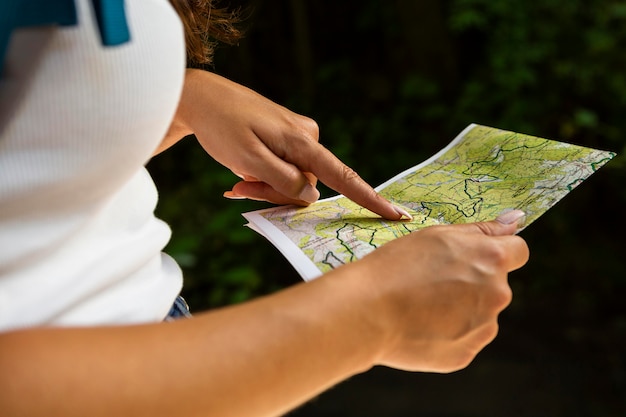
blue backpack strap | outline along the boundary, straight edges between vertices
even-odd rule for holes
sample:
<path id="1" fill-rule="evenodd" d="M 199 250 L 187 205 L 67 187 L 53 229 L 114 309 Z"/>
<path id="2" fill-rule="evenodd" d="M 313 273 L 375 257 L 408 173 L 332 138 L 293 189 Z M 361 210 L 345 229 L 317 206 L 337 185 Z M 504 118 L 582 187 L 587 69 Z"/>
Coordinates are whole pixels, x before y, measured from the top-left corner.
<path id="1" fill-rule="evenodd" d="M 130 34 L 125 13 L 124 0 L 92 0 L 93 5 L 99 28 L 103 45 L 108 46 L 116 46 L 130 41 Z"/>
<path id="2" fill-rule="evenodd" d="M 47 25 L 73 26 L 77 24 L 77 14 L 75 0 L 0 0 L 0 71 L 2 66 L 11 35 L 14 29 L 21 27 Z M 131 39 L 125 13 L 124 0 L 91 0 L 96 17 L 102 42 L 106 46 L 116 46 L 127 42 Z"/>
<path id="3" fill-rule="evenodd" d="M 76 8 L 73 0 L 2 0 L 0 3 L 0 66 L 4 59 L 12 31 L 18 27 L 42 25 L 52 24 L 65 25 L 73 25 L 77 23 Z"/>

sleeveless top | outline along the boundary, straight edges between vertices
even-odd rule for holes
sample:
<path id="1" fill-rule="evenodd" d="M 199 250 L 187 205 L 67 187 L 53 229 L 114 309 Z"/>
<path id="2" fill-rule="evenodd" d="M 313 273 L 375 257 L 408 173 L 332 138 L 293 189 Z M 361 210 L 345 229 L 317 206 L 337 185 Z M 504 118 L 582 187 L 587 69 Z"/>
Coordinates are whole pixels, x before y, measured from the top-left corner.
<path id="1" fill-rule="evenodd" d="M 139 323 L 163 320 L 182 286 L 182 274 L 175 262 L 161 251 L 170 238 L 170 227 L 153 216 L 158 193 L 144 166 L 165 135 L 175 112 L 182 89 L 185 71 L 185 50 L 183 29 L 176 13 L 167 0 L 134 0 L 126 2 L 126 14 L 131 40 L 119 46 L 103 48 L 89 0 L 76 0 L 78 25 L 70 27 L 44 27 L 20 29 L 14 32 L 8 47 L 0 89 L 1 116 L 6 118 L 0 130 L 0 331 L 18 328 L 47 325 L 65 326 Z M 26 56 L 36 50 L 38 55 L 27 68 L 20 66 Z"/>

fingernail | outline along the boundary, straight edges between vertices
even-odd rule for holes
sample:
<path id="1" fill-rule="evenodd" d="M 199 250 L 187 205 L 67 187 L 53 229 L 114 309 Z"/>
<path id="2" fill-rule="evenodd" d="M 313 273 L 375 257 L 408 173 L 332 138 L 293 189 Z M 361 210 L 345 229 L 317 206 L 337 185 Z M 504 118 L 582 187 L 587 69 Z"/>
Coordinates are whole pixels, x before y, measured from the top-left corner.
<path id="1" fill-rule="evenodd" d="M 320 195 L 319 191 L 314 187 L 310 184 L 307 184 L 303 189 L 298 198 L 309 203 L 313 203 L 319 199 Z"/>
<path id="2" fill-rule="evenodd" d="M 394 205 L 392 205 L 395 211 L 401 216 L 399 220 L 401 220 L 404 218 L 406 218 L 408 220 L 412 220 L 413 218 L 406 210 L 398 206 Z"/>
<path id="3" fill-rule="evenodd" d="M 227 191 L 223 193 L 223 197 L 230 199 L 246 199 L 246 197 L 242 196 L 237 194 L 232 191 Z"/>
<path id="4" fill-rule="evenodd" d="M 500 214 L 495 220 L 501 223 L 506 224 L 519 223 L 521 219 L 525 217 L 526 214 L 520 210 L 515 209 L 513 210 L 507 211 Z"/>

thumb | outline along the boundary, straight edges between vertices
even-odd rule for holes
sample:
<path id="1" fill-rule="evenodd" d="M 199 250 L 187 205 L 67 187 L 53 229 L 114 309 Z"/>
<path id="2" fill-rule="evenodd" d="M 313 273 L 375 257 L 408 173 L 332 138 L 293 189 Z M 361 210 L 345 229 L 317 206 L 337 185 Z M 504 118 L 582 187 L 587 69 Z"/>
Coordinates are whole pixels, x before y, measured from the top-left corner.
<path id="1" fill-rule="evenodd" d="M 523 211 L 515 209 L 501 213 L 495 220 L 475 223 L 473 225 L 477 227 L 483 234 L 490 236 L 501 236 L 514 234 L 520 226 L 525 216 Z"/>

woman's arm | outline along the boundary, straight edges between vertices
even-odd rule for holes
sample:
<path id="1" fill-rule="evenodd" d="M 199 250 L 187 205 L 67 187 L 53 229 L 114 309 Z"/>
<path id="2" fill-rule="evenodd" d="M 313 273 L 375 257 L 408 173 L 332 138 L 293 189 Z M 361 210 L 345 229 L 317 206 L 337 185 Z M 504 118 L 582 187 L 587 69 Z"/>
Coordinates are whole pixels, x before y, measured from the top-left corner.
<path id="1" fill-rule="evenodd" d="M 21 330 L 0 335 L 0 407 L 3 416 L 129 416 L 133 415 L 168 416 L 274 416 L 283 414 L 340 381 L 380 364 L 411 370 L 447 372 L 465 367 L 485 344 L 490 343 L 497 331 L 497 315 L 511 300 L 506 273 L 522 266 L 528 258 L 528 249 L 521 238 L 511 235 L 516 229 L 517 211 L 500 221 L 430 228 L 393 241 L 360 260 L 316 279 L 263 298 L 172 323 L 116 327 Z"/>
<path id="2" fill-rule="evenodd" d="M 335 383 L 369 367 L 375 355 L 376 328 L 364 317 L 357 318 L 357 305 L 331 280 L 321 280 L 313 285 L 300 285 L 281 293 L 238 306 L 198 315 L 189 320 L 140 326 L 63 329 L 35 329 L 0 335 L 0 407 L 3 416 L 78 416 L 215 416 L 266 416 L 282 414 Z"/>

